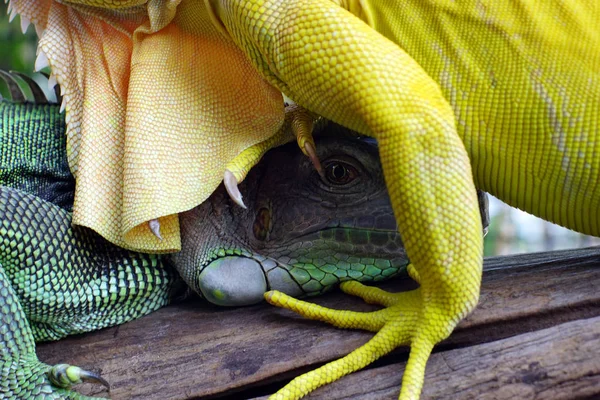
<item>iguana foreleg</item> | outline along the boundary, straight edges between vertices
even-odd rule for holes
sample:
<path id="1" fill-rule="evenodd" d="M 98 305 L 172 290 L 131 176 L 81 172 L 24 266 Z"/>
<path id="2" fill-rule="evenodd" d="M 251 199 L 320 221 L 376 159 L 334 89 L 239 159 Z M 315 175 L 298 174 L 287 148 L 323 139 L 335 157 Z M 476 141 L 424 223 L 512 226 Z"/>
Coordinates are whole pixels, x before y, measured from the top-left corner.
<path id="1" fill-rule="evenodd" d="M 433 346 L 448 336 L 456 325 L 477 304 L 481 277 L 482 255 L 481 222 L 477 212 L 477 200 L 468 156 L 455 128 L 453 111 L 438 86 L 410 56 L 353 15 L 326 0 L 286 1 L 212 1 L 216 14 L 239 47 L 243 49 L 256 67 L 272 84 L 299 104 L 320 115 L 378 139 L 384 174 L 400 232 L 404 238 L 408 255 L 422 284 L 414 294 L 420 301 L 419 312 L 406 320 L 412 309 L 401 304 L 391 307 L 389 319 L 375 340 L 385 342 L 387 351 L 402 343 L 411 345 L 411 352 L 400 395 L 404 399 L 418 397 L 422 386 L 426 361 Z M 298 391 L 285 389 L 281 398 L 297 398 Z M 328 382 L 328 377 L 324 377 L 311 388 Z"/>

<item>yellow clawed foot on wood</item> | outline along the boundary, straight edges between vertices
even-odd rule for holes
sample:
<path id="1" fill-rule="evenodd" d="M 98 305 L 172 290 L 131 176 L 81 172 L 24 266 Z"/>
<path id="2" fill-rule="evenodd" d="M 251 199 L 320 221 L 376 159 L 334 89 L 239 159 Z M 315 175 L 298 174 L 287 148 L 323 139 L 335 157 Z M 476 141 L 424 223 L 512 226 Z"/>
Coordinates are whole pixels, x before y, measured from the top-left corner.
<path id="1" fill-rule="evenodd" d="M 345 310 L 334 310 L 311 303 L 299 300 L 277 291 L 266 292 L 265 297 L 270 304 L 291 310 L 307 318 L 329 323 L 337 327 L 369 330 L 377 333 L 371 340 L 346 356 L 296 378 L 274 395 L 270 399 L 284 400 L 299 399 L 313 390 L 366 366 L 400 346 L 411 345 L 411 350 L 404 377 L 399 399 L 418 399 L 423 385 L 426 363 L 434 345 L 441 340 L 436 321 L 426 317 L 426 305 L 423 301 L 421 289 L 398 293 L 390 293 L 374 287 L 368 287 L 354 281 L 343 282 L 340 287 L 345 293 L 358 296 L 368 303 L 387 307 L 381 310 L 372 312 L 356 312 Z M 419 282 L 417 271 L 409 265 L 409 275 Z M 447 329 L 453 329 L 453 324 Z"/>

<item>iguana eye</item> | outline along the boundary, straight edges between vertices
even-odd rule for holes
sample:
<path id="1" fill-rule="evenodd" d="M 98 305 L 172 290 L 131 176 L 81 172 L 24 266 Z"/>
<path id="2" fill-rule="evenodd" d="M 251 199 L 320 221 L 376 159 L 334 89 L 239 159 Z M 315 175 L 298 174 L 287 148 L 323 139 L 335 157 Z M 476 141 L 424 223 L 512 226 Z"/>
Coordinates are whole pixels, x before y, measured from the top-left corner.
<path id="1" fill-rule="evenodd" d="M 334 161 L 325 165 L 325 177 L 328 183 L 335 185 L 344 185 L 349 183 L 354 180 L 358 176 L 358 172 L 356 168 L 349 164 L 342 162 L 338 161 Z"/>

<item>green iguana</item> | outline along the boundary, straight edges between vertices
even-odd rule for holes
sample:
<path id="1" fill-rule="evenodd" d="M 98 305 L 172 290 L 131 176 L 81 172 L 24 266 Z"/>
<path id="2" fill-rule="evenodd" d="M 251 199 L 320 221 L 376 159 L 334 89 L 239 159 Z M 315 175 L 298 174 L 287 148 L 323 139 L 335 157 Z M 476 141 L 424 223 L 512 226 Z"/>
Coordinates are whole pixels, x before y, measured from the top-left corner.
<path id="1" fill-rule="evenodd" d="M 284 124 L 283 93 L 308 110 L 378 140 L 384 174 L 398 226 L 411 262 L 410 273 L 421 287 L 385 302 L 386 311 L 345 322 L 345 313 L 330 313 L 327 321 L 346 327 L 366 328 L 378 332 L 371 341 L 348 356 L 291 382 L 276 398 L 298 398 L 317 387 L 361 368 L 399 345 L 412 346 L 400 394 L 401 399 L 417 398 L 421 392 L 426 362 L 432 350 L 477 305 L 482 269 L 482 242 L 475 187 L 486 190 L 510 204 L 577 231 L 600 235 L 600 140 L 598 116 L 600 111 L 600 2 L 595 0 L 74 0 L 10 0 L 13 9 L 35 25 L 40 34 L 38 67 L 50 66 L 65 95 L 70 165 L 78 176 L 74 214 L 77 223 L 90 226 L 124 245 L 153 247 L 157 252 L 178 247 L 177 214 L 203 201 L 217 187 L 229 165 L 250 166 L 260 157 L 237 158 L 249 145 L 259 155 Z M 313 308 L 271 292 L 267 300 L 312 315 Z M 153 236 L 147 222 L 157 220 L 166 239 L 161 243 Z M 342 284 L 345 289 L 368 298 L 375 292 Z M 300 131 L 310 131 L 311 120 L 299 118 Z M 243 106 L 234 100 L 241 97 L 248 100 Z"/>
<path id="2" fill-rule="evenodd" d="M 79 398 L 77 394 L 61 388 L 83 379 L 107 384 L 101 377 L 64 364 L 53 367 L 38 362 L 33 341 L 57 340 L 67 335 L 89 331 L 126 322 L 162 307 L 182 292 L 182 280 L 204 298 L 218 305 L 245 305 L 262 301 L 265 290 L 276 289 L 296 296 L 322 293 L 344 280 L 378 281 L 392 276 L 403 270 L 407 262 L 384 184 L 375 144 L 332 125 L 323 128 L 317 143 L 324 170 L 322 178 L 297 149 L 289 146 L 272 151 L 254 168 L 240 188 L 245 194 L 247 209 L 235 206 L 222 186 L 203 204 L 181 215 L 182 251 L 169 256 L 136 253 L 118 248 L 89 229 L 71 226 L 70 208 L 72 204 L 74 180 L 68 169 L 64 136 L 65 125 L 56 105 L 1 101 L 0 106 L 0 295 L 0 398 Z M 484 203 L 481 214 L 488 221 Z"/>

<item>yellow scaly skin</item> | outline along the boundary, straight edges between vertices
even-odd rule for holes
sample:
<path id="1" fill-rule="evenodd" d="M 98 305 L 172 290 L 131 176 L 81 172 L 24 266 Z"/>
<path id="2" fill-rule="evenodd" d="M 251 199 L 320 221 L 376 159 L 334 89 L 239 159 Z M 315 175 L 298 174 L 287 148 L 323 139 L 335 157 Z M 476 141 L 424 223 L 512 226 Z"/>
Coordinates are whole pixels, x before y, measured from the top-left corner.
<path id="1" fill-rule="evenodd" d="M 240 47 L 245 48 L 259 70 L 292 99 L 311 110 L 380 140 L 382 161 L 396 216 L 421 288 L 414 292 L 397 295 L 397 301 L 381 301 L 387 309 L 368 315 L 327 310 L 273 292 L 265 296 L 272 303 L 339 326 L 379 331 L 369 343 L 342 359 L 296 379 L 272 398 L 281 399 L 299 398 L 311 390 L 370 363 L 398 345 L 411 344 L 411 352 L 402 385 L 400 399 L 417 398 L 422 388 L 425 363 L 433 345 L 447 336 L 458 321 L 474 306 L 479 288 L 479 231 L 468 226 L 470 205 L 461 202 L 468 197 L 469 169 L 459 165 L 461 144 L 452 143 L 459 135 L 469 152 L 477 186 L 518 207 L 565 226 L 592 235 L 600 235 L 600 143 L 597 116 L 600 112 L 600 7 L 595 1 L 541 2 L 523 0 L 519 2 L 433 1 L 366 1 L 345 5 L 419 61 L 416 66 L 411 59 L 372 35 L 363 26 L 346 19 L 342 12 L 318 1 L 302 2 L 301 6 L 256 2 L 287 22 L 283 30 L 264 28 L 267 11 L 246 4 L 247 12 L 225 7 L 219 14 Z M 374 292 L 348 282 L 341 289 L 369 300 Z M 451 104 L 458 123 L 456 132 L 444 99 L 435 91 L 439 87 Z M 256 30 L 244 33 L 245 19 L 255 19 Z M 429 210 L 419 210 L 414 202 L 432 205 Z M 391 159 L 395 152 L 402 160 L 401 167 Z M 466 244 L 452 234 L 463 233 Z M 430 87 L 433 76 L 440 84 Z M 318 19 L 327 14 L 327 22 Z M 430 168 L 433 174 L 422 173 Z"/>
<path id="2" fill-rule="evenodd" d="M 482 256 L 481 224 L 475 212 L 477 206 L 468 157 L 455 129 L 452 110 L 438 87 L 406 53 L 343 9 L 325 1 L 279 2 L 241 1 L 219 3 L 215 11 L 238 45 L 244 49 L 258 69 L 283 92 L 298 103 L 321 115 L 378 139 L 382 163 L 391 199 L 408 254 L 420 279 L 421 287 L 413 293 L 403 294 L 412 301 L 400 302 L 386 310 L 384 320 L 372 327 L 380 331 L 370 342 L 347 357 L 294 381 L 274 398 L 284 399 L 300 397 L 315 388 L 362 367 L 400 345 L 411 345 L 411 353 L 403 381 L 401 398 L 417 398 L 421 390 L 426 362 L 433 346 L 448 336 L 456 325 L 476 304 L 479 292 Z M 285 29 L 270 25 L 268 16 L 272 12 L 271 18 L 285 20 Z M 363 323 L 345 325 L 349 327 L 366 327 Z M 316 23 L 323 15 L 328 15 L 327 21 Z M 272 296 L 271 301 L 280 305 L 286 305 Z"/>
<path id="3" fill-rule="evenodd" d="M 202 25 L 200 37 L 207 32 L 232 55 L 230 37 L 247 56 L 256 70 L 276 88 L 305 108 L 379 140 L 382 162 L 392 202 L 413 268 L 410 274 L 422 284 L 418 290 L 393 296 L 347 284 L 342 289 L 373 301 L 381 295 L 386 309 L 370 315 L 327 311 L 271 293 L 268 297 L 272 301 L 339 326 L 371 329 L 378 332 L 370 343 L 345 358 L 292 382 L 275 398 L 297 398 L 312 389 L 363 366 L 399 345 L 411 344 L 411 352 L 399 398 L 417 398 L 422 388 L 425 364 L 433 345 L 444 339 L 477 302 L 481 271 L 481 231 L 473 182 L 511 204 L 568 227 L 593 235 L 600 235 L 600 203 L 599 94 L 600 4 L 594 0 L 517 0 L 383 0 L 341 1 L 317 0 L 206 0 L 114 2 L 98 0 L 87 3 L 108 8 L 141 5 L 154 24 L 143 32 L 158 45 L 181 27 L 187 34 Z M 263 142 L 276 133 L 280 122 L 265 125 L 266 137 L 254 137 L 249 145 Z M 223 114 L 245 119 L 248 114 L 220 103 Z M 169 46 L 143 47 L 152 58 L 170 50 Z M 235 77 L 219 77 L 222 88 L 230 89 Z M 181 112 L 161 103 L 160 112 L 175 116 Z M 223 36 L 218 37 L 204 24 L 209 17 Z M 133 31 L 137 20 L 131 19 L 121 26 L 121 31 Z M 261 93 L 245 92 L 249 98 L 275 94 L 262 87 Z M 235 158 L 218 153 L 223 166 Z M 276 110 L 270 106 L 263 109 L 277 120 Z M 128 134 L 135 135 L 138 126 L 130 124 Z M 175 46 L 176 56 L 190 49 Z M 212 191 L 213 181 L 205 183 L 204 191 Z M 87 11 L 84 20 L 98 13 Z M 52 68 L 59 64 L 49 55 Z M 155 25 L 172 30 L 150 29 Z"/>

